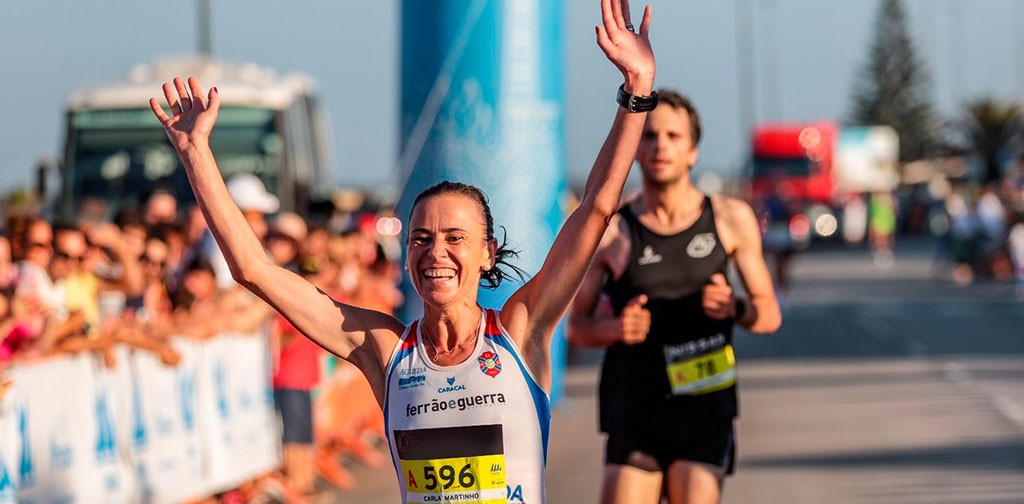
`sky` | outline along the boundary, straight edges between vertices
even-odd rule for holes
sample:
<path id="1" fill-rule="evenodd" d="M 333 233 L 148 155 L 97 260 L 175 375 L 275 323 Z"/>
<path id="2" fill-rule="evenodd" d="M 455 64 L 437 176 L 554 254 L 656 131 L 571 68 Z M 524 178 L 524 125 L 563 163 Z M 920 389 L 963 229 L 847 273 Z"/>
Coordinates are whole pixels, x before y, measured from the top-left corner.
<path id="1" fill-rule="evenodd" d="M 698 169 L 732 175 L 748 154 L 746 120 L 796 121 L 846 118 L 856 77 L 866 61 L 880 0 L 650 0 L 655 12 L 651 37 L 658 67 L 656 86 L 674 88 L 690 96 L 701 112 L 705 132 Z M 338 165 L 335 180 L 339 185 L 372 188 L 391 183 L 398 159 L 400 1 L 254 0 L 212 0 L 212 44 L 214 56 L 228 61 L 251 61 L 281 70 L 308 73 L 318 81 L 333 124 Z M 41 158 L 57 159 L 61 148 L 65 100 L 77 89 L 120 80 L 132 66 L 158 58 L 196 52 L 196 0 L 171 3 L 130 0 L 6 0 L 0 22 L 0 106 L 6 117 L 0 124 L 0 193 L 31 184 L 33 168 Z M 913 39 L 931 79 L 931 97 L 944 117 L 953 117 L 966 101 L 988 96 L 1003 100 L 1024 100 L 1024 38 L 1013 26 L 1024 26 L 1024 2 L 1009 0 L 904 0 Z M 570 181 L 583 181 L 606 134 L 615 110 L 614 97 L 622 78 L 595 45 L 593 26 L 600 21 L 598 0 L 563 0 L 566 156 Z M 754 48 L 746 66 L 739 63 L 739 43 Z M 736 13 L 750 13 L 748 29 L 742 29 Z M 634 19 L 639 19 L 642 3 L 633 3 Z"/>

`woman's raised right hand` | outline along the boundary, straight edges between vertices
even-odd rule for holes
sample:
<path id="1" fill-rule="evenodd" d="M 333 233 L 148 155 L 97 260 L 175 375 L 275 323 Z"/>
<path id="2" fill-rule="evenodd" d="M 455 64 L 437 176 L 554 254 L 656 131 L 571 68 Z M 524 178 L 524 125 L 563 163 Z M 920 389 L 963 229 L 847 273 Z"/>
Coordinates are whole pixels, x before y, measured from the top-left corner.
<path id="1" fill-rule="evenodd" d="M 631 22 L 629 0 L 602 0 L 601 5 L 603 25 L 596 26 L 597 43 L 606 56 L 622 73 L 625 80 L 625 90 L 630 93 L 646 95 L 650 94 L 655 74 L 655 63 L 653 51 L 650 44 L 649 34 L 652 18 L 652 9 L 649 4 L 645 8 L 638 32 Z M 640 89 L 632 89 L 635 85 Z"/>
<path id="2" fill-rule="evenodd" d="M 172 83 L 164 83 L 162 87 L 165 98 L 172 113 L 169 117 L 156 98 L 151 98 L 149 102 L 152 110 L 163 126 L 172 144 L 180 153 L 197 144 L 207 144 L 217 117 L 220 104 L 219 94 L 216 87 L 209 89 L 208 99 L 204 102 L 203 93 L 197 79 L 189 76 L 186 89 L 185 82 L 177 76 Z"/>

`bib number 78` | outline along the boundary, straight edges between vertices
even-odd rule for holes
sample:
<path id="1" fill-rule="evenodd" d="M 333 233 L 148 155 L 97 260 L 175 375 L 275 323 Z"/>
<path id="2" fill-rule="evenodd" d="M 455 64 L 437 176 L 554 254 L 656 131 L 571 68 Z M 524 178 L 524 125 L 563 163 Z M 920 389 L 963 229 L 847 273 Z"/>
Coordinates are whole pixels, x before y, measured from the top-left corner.
<path id="1" fill-rule="evenodd" d="M 695 363 L 700 378 L 704 378 L 713 376 L 716 374 L 716 370 L 715 363 L 713 359 L 709 359 L 705 360 L 699 361 Z"/>
<path id="2" fill-rule="evenodd" d="M 708 393 L 726 388 L 736 383 L 735 359 L 731 345 L 726 345 L 722 348 L 699 356 L 666 363 L 666 370 L 674 395 L 690 395 Z"/>

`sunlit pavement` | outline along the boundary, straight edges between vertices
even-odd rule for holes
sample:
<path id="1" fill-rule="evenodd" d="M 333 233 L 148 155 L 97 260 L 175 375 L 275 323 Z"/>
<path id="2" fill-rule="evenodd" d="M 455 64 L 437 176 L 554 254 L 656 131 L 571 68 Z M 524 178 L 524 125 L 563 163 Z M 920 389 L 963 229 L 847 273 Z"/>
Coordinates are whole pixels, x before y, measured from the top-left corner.
<path id="1" fill-rule="evenodd" d="M 786 296 L 788 306 L 782 331 L 767 337 L 742 334 L 737 337 L 741 402 L 737 474 L 726 482 L 724 503 L 1024 503 L 1024 305 L 1015 299 L 1012 284 L 984 282 L 958 287 L 927 241 L 918 239 L 899 243 L 892 267 L 877 268 L 867 250 L 824 247 L 797 257 L 793 263 L 793 284 Z M 597 502 L 603 449 L 596 427 L 597 354 L 577 352 L 567 374 L 565 399 L 554 412 L 548 464 L 548 497 L 552 504 Z M 396 479 L 391 467 L 374 469 L 352 466 L 360 482 L 355 489 L 337 494 L 337 501 L 370 504 L 398 502 Z"/>
<path id="2" fill-rule="evenodd" d="M 739 336 L 736 350 L 741 364 L 741 408 L 738 474 L 726 486 L 725 502 L 992 503 L 1024 503 L 1024 309 L 1008 283 L 983 282 L 961 287 L 949 279 L 948 266 L 938 259 L 929 241 L 912 240 L 897 247 L 895 265 L 878 269 L 866 250 L 828 249 L 801 256 L 794 261 L 794 280 L 783 330 L 771 337 Z"/>

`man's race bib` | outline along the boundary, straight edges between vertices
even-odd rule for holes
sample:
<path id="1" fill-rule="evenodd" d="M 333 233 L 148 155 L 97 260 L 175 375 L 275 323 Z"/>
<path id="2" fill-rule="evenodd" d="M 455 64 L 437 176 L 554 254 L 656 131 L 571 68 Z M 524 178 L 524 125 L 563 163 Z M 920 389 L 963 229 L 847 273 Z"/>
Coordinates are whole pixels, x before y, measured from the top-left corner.
<path id="1" fill-rule="evenodd" d="M 682 344 L 665 346 L 664 351 L 666 362 L 666 369 L 673 394 L 678 395 L 697 395 L 717 391 L 733 386 L 736 382 L 735 358 L 732 346 L 726 343 L 726 338 L 720 334 Z"/>
<path id="2" fill-rule="evenodd" d="M 507 503 L 504 453 L 501 425 L 472 426 L 394 431 L 395 442 L 401 465 L 409 503 L 438 503 L 503 504 Z"/>

